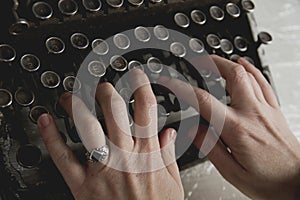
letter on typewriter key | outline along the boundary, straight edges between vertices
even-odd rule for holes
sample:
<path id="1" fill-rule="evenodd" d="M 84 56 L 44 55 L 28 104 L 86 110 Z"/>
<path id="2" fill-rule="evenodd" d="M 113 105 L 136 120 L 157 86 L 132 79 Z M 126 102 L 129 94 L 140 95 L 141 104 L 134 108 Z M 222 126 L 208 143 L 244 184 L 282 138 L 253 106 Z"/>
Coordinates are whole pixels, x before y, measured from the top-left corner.
<path id="1" fill-rule="evenodd" d="M 72 93 L 77 93 L 81 88 L 81 83 L 76 77 L 72 76 L 67 76 L 63 81 L 63 86 L 66 91 Z"/>
<path id="2" fill-rule="evenodd" d="M 38 118 L 43 114 L 47 113 L 48 115 L 49 113 L 49 112 L 47 108 L 43 106 L 39 106 L 39 105 L 37 106 L 33 106 L 35 107 L 31 108 L 29 115 L 29 117 L 33 123 L 37 123 Z"/>
<path id="3" fill-rule="evenodd" d="M 180 57 L 184 57 L 186 54 L 186 49 L 184 45 L 178 42 L 175 42 L 170 45 L 170 50 L 175 56 Z"/>
<path id="4" fill-rule="evenodd" d="M 162 72 L 163 68 L 162 62 L 158 59 L 158 58 L 152 57 L 148 59 L 147 64 L 148 68 L 152 73 L 156 74 L 160 74 Z"/>
<path id="5" fill-rule="evenodd" d="M 234 44 L 237 49 L 242 52 L 244 52 L 248 50 L 247 42 L 246 41 L 243 37 L 239 36 L 236 36 L 234 40 Z"/>
<path id="6" fill-rule="evenodd" d="M 229 15 L 234 18 L 238 18 L 239 17 L 241 13 L 240 9 L 236 4 L 232 3 L 228 3 L 226 6 L 226 10 Z"/>
<path id="7" fill-rule="evenodd" d="M 16 156 L 18 163 L 22 166 L 26 168 L 31 168 L 36 167 L 41 163 L 42 159 L 42 154 L 39 148 L 31 144 L 27 144 L 25 145 L 20 147 L 17 152 Z"/>
<path id="8" fill-rule="evenodd" d="M 200 53 L 204 52 L 205 49 L 204 44 L 202 41 L 196 38 L 192 38 L 191 40 L 190 38 L 189 45 L 192 51 L 194 51 L 196 53 Z"/>
<path id="9" fill-rule="evenodd" d="M 223 20 L 225 15 L 224 12 L 220 7 L 216 6 L 212 6 L 209 11 L 210 11 L 210 14 L 212 18 L 218 21 L 222 21 Z"/>
<path id="10" fill-rule="evenodd" d="M 32 91 L 28 90 L 24 88 L 19 88 L 15 93 L 14 97 L 15 97 L 16 102 L 20 105 L 24 107 L 30 106 L 34 101 L 35 100 L 35 96 Z"/>
<path id="11" fill-rule="evenodd" d="M 69 16 L 71 16 L 76 14 L 78 10 L 78 6 L 76 2 L 73 0 L 60 0 L 58 3 L 58 7 L 62 14 Z"/>
<path id="12" fill-rule="evenodd" d="M 52 8 L 48 3 L 40 1 L 41 2 L 38 2 L 34 3 L 32 7 L 32 11 L 34 15 L 36 18 L 44 20 L 47 19 L 51 18 L 53 13 L 53 9 Z"/>
<path id="13" fill-rule="evenodd" d="M 22 57 L 20 61 L 20 63 L 23 69 L 29 72 L 33 72 L 37 71 L 40 67 L 40 62 L 39 57 L 38 59 L 35 55 L 29 54 L 27 54 L 23 56 Z"/>
<path id="14" fill-rule="evenodd" d="M 154 34 L 157 39 L 164 41 L 169 39 L 169 32 L 167 28 L 166 28 L 162 25 L 158 25 L 154 27 Z"/>
<path id="15" fill-rule="evenodd" d="M 51 89 L 57 88 L 59 85 L 61 81 L 61 80 L 58 74 L 52 71 L 48 71 L 44 72 L 41 76 L 41 82 L 44 87 Z"/>
<path id="16" fill-rule="evenodd" d="M 254 11 L 255 7 L 255 5 L 253 1 L 249 0 L 242 0 L 241 4 L 242 4 L 243 9 L 247 12 L 251 12 Z"/>
<path id="17" fill-rule="evenodd" d="M 124 57 L 117 55 L 118 56 L 113 56 L 110 60 L 110 64 L 113 69 L 117 71 L 124 71 L 126 70 L 128 66 L 128 62 L 127 61 Z"/>
<path id="18" fill-rule="evenodd" d="M 206 39 L 207 39 L 207 42 L 210 47 L 214 49 L 219 49 L 221 47 L 221 43 L 220 39 L 217 35 L 213 34 L 209 34 Z"/>
<path id="19" fill-rule="evenodd" d="M 137 68 L 143 71 L 144 71 L 144 67 L 142 63 L 138 61 L 134 60 L 132 61 L 130 61 L 128 65 L 128 69 L 131 70 L 135 68 Z"/>
<path id="20" fill-rule="evenodd" d="M 124 50 L 129 48 L 130 46 L 130 41 L 128 37 L 124 34 L 117 34 L 113 37 L 113 41 L 116 47 L 120 48 L 118 49 L 122 49 Z"/>
<path id="21" fill-rule="evenodd" d="M 99 0 L 82 0 L 83 5 L 85 8 L 87 10 L 91 12 L 96 12 L 100 10 L 102 6 L 102 2 Z"/>
<path id="22" fill-rule="evenodd" d="M 122 6 L 124 2 L 124 0 L 106 0 L 107 4 L 115 8 L 118 8 Z"/>
<path id="23" fill-rule="evenodd" d="M 206 22 L 207 21 L 206 16 L 202 11 L 198 10 L 193 10 L 191 13 L 191 18 L 195 23 L 200 25 L 204 25 Z"/>
<path id="24" fill-rule="evenodd" d="M 14 48 L 9 45 L 5 44 L 1 44 L 0 47 L 0 61 L 5 62 L 12 62 L 16 57 L 16 52 Z"/>
<path id="25" fill-rule="evenodd" d="M 77 49 L 86 49 L 89 45 L 89 40 L 85 34 L 79 33 L 75 33 L 71 36 L 70 40 L 73 47 Z"/>
<path id="26" fill-rule="evenodd" d="M 0 89 L 0 108 L 4 108 L 9 107 L 12 103 L 12 99 L 13 101 L 12 95 L 8 90 L 4 89 Z"/>
<path id="27" fill-rule="evenodd" d="M 234 48 L 232 43 L 227 39 L 222 39 L 221 42 L 221 49 L 224 53 L 229 54 L 233 53 Z"/>
<path id="28" fill-rule="evenodd" d="M 94 53 L 98 55 L 106 55 L 109 51 L 109 46 L 107 42 L 102 39 L 95 39 L 92 43 L 92 48 Z"/>
<path id="29" fill-rule="evenodd" d="M 179 27 L 184 28 L 188 28 L 190 24 L 190 20 L 189 20 L 188 16 L 183 13 L 179 13 L 175 14 L 174 18 L 175 22 Z"/>
<path id="30" fill-rule="evenodd" d="M 62 53 L 65 49 L 65 44 L 60 38 L 56 37 L 51 37 L 46 40 L 46 47 L 49 53 L 58 54 Z"/>
<path id="31" fill-rule="evenodd" d="M 135 27 L 134 34 L 137 40 L 141 41 L 142 42 L 148 42 L 151 38 L 151 36 L 149 30 L 147 28 L 140 26 L 136 28 Z"/>
<path id="32" fill-rule="evenodd" d="M 144 2 L 144 0 L 128 0 L 129 3 L 135 6 L 139 6 L 143 4 Z"/>
<path id="33" fill-rule="evenodd" d="M 104 76 L 106 72 L 106 68 L 104 63 L 99 61 L 93 61 L 89 63 L 88 68 L 89 73 L 93 76 L 97 78 L 100 78 Z"/>

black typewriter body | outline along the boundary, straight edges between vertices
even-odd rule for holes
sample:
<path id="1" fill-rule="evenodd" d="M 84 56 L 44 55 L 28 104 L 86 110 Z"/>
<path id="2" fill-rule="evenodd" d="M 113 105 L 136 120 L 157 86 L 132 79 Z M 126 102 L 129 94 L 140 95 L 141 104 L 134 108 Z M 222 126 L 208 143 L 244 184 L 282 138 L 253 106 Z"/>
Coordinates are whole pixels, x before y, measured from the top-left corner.
<path id="1" fill-rule="evenodd" d="M 76 132 L 74 125 L 58 104 L 58 98 L 64 91 L 71 91 L 84 84 L 75 79 L 76 74 L 83 61 L 90 52 L 99 57 L 106 55 L 114 48 L 117 53 L 115 59 L 110 59 L 109 67 L 103 67 L 101 60 L 90 60 L 87 72 L 91 79 L 96 78 L 113 83 L 126 71 L 134 67 L 138 67 L 142 64 L 151 73 L 159 76 L 162 70 L 158 70 L 160 63 L 175 68 L 190 80 L 205 89 L 204 79 L 208 79 L 217 87 L 223 87 L 220 78 L 214 78 L 209 70 L 202 75 L 195 73 L 184 60 L 185 55 L 189 52 L 200 55 L 206 52 L 210 54 L 216 54 L 235 61 L 238 55 L 244 57 L 254 64 L 272 85 L 272 78 L 268 67 L 263 58 L 264 51 L 262 44 L 269 44 L 273 38 L 268 33 L 256 31 L 256 23 L 252 12 L 255 6 L 252 1 L 246 0 L 211 0 L 59 0 L 26 0 L 22 1 L 6 0 L 1 5 L 0 11 L 6 16 L 1 18 L 0 41 L 0 195 L 3 200 L 26 199 L 73 199 L 64 181 L 50 158 L 37 130 L 36 120 L 43 113 L 52 113 L 66 142 L 78 156 L 80 160 L 85 161 L 85 151 Z M 164 51 L 152 49 L 130 52 L 123 55 L 122 51 L 129 48 L 135 39 L 142 44 L 152 40 L 159 44 L 172 40 L 172 36 L 166 29 L 174 30 L 187 35 L 192 39 L 188 43 L 182 44 L 173 42 L 169 51 Z M 168 118 L 170 113 L 181 112 L 175 100 L 169 101 L 164 90 L 153 86 L 154 92 L 157 96 L 164 96 L 160 104 L 165 108 L 160 114 Z M 198 152 L 192 145 L 178 160 L 179 167 L 183 169 L 201 161 L 198 157 Z M 164 126 L 177 128 L 181 122 L 176 120 Z M 113 47 L 106 45 L 105 40 L 110 37 L 114 39 Z M 132 37 L 120 33 L 128 30 L 132 31 Z"/>

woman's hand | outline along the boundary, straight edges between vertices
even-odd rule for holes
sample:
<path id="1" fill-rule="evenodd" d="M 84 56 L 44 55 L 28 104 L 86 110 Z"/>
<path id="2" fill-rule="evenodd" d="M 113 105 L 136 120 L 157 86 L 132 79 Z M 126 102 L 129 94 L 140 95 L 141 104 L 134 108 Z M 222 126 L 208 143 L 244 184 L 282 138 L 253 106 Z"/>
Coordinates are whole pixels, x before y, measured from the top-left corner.
<path id="1" fill-rule="evenodd" d="M 206 120 L 209 122 L 212 114 L 211 108 L 214 107 L 218 110 L 226 112 L 224 128 L 221 133 L 221 138 L 230 150 L 229 150 L 219 141 L 213 148 L 208 154 L 208 157 L 224 177 L 248 196 L 255 199 L 299 199 L 300 183 L 300 147 L 299 143 L 289 128 L 287 123 L 280 109 L 272 89 L 259 70 L 242 58 L 239 59 L 237 64 L 217 56 L 212 56 L 213 61 L 215 62 L 223 78 L 226 79 L 226 88 L 231 97 L 231 103 L 230 107 L 225 106 L 205 91 L 194 87 L 199 103 L 196 105 L 188 99 L 189 95 L 185 92 L 188 85 L 178 80 L 162 78 L 161 82 L 169 88 L 179 90 L 181 98 L 195 107 Z M 198 133 L 194 142 L 200 149 L 206 134 L 212 139 L 217 136 L 210 129 L 207 133 L 208 128 L 203 126 L 197 127 L 195 132 L 199 132 Z"/>
<path id="2" fill-rule="evenodd" d="M 39 119 L 38 124 L 40 132 L 47 148 L 53 160 L 60 171 L 76 200 L 115 199 L 183 199 L 183 191 L 178 168 L 176 162 L 174 144 L 176 136 L 176 132 L 172 129 L 168 129 L 161 134 L 159 139 L 157 136 L 157 122 L 156 99 L 151 89 L 150 84 L 145 74 L 139 70 L 134 70 L 136 78 L 132 80 L 132 84 L 140 86 L 134 93 L 134 100 L 135 112 L 134 117 L 135 127 L 134 137 L 131 133 L 129 123 L 126 105 L 122 98 L 117 93 L 112 85 L 105 83 L 100 85 L 97 89 L 96 97 L 101 107 L 106 123 L 110 152 L 107 161 L 94 163 L 88 162 L 87 167 L 80 164 L 76 157 L 60 136 L 53 119 L 50 115 L 42 115 Z M 80 116 L 77 116 L 77 121 L 78 129 L 81 133 L 82 140 L 89 151 L 106 144 L 103 131 L 101 126 L 97 120 L 89 111 L 81 100 L 73 96 L 73 103 L 71 94 L 64 94 L 61 99 L 61 103 L 64 108 L 70 117 L 74 119 L 74 112 L 79 112 Z"/>

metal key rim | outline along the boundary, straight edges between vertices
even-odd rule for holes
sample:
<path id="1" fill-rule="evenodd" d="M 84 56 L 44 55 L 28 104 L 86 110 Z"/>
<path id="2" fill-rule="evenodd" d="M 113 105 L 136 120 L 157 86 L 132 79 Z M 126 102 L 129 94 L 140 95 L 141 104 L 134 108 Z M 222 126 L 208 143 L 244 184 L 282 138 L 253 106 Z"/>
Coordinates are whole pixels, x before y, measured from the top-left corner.
<path id="1" fill-rule="evenodd" d="M 104 63 L 99 61 L 91 61 L 88 65 L 88 70 L 91 75 L 97 78 L 99 78 L 103 77 L 106 73 L 106 67 Z M 91 68 L 94 64 L 95 65 L 96 64 L 102 67 L 102 71 L 103 70 L 101 74 L 95 74 Z"/>
<path id="2" fill-rule="evenodd" d="M 142 42 L 146 42 L 150 41 L 151 37 L 150 31 L 145 27 L 139 26 L 137 27 L 136 27 L 134 31 L 134 36 L 135 34 L 136 39 Z M 145 39 L 142 39 L 138 34 L 139 29 L 140 30 L 145 31 L 148 35 L 149 36 Z"/>
<path id="3" fill-rule="evenodd" d="M 240 9 L 236 4 L 232 3 L 228 3 L 226 6 L 226 10 L 229 15 L 235 18 L 238 18 L 239 17 L 241 13 Z M 235 7 L 233 8 L 237 9 L 238 13 L 232 13 L 230 9 L 230 7 Z"/>
<path id="4" fill-rule="evenodd" d="M 73 47 L 78 49 L 81 50 L 86 49 L 89 45 L 89 40 L 87 36 L 85 34 L 81 33 L 75 33 L 71 35 L 70 40 Z M 83 46 L 77 45 L 74 41 L 75 37 L 79 37 L 78 36 L 83 38 L 85 40 L 86 44 Z"/>
<path id="5" fill-rule="evenodd" d="M 182 28 L 188 28 L 190 25 L 190 20 L 186 14 L 182 13 L 176 13 L 174 17 L 174 20 L 177 25 Z M 184 18 L 185 21 L 186 19 L 186 23 L 184 24 L 180 23 L 180 19 L 178 18 Z"/>
<path id="6" fill-rule="evenodd" d="M 128 0 L 129 3 L 135 6 L 141 6 L 144 2 L 144 0 L 135 1 L 131 0 Z"/>
<path id="7" fill-rule="evenodd" d="M 120 3 L 119 4 L 115 4 L 110 1 L 112 0 L 106 0 L 107 4 L 114 8 L 118 8 L 122 7 L 123 3 L 124 5 L 124 0 L 120 0 Z"/>
<path id="8" fill-rule="evenodd" d="M 23 69 L 29 72 L 33 72 L 37 71 L 40 67 L 40 59 L 36 56 L 32 54 L 26 54 L 22 56 L 20 60 L 20 63 Z M 38 63 L 37 67 L 33 68 L 35 69 L 30 69 L 26 68 L 23 62 L 23 61 L 26 57 L 30 56 L 34 58 L 37 62 Z"/>
<path id="9" fill-rule="evenodd" d="M 63 83 L 64 90 L 71 93 L 76 93 L 80 91 L 81 87 L 81 82 L 74 76 L 68 76 L 64 78 Z M 67 86 L 66 87 L 66 83 L 69 79 L 73 79 L 74 81 L 73 87 L 72 90 L 69 90 Z M 74 88 L 75 84 L 76 82 L 78 85 L 78 87 L 76 88 Z M 75 89 L 77 90 L 74 90 Z"/>
<path id="10" fill-rule="evenodd" d="M 8 58 L 1 58 L 0 56 L 0 61 L 5 62 L 10 62 L 14 61 L 16 57 L 16 53 L 15 49 L 11 46 L 7 44 L 1 44 L 0 47 L 0 49 L 4 47 L 7 48 L 11 51 L 12 51 L 12 55 L 14 55 L 12 57 L 7 59 Z"/>
<path id="11" fill-rule="evenodd" d="M 191 18 L 193 21 L 194 22 L 200 25 L 204 25 L 206 22 L 207 21 L 206 16 L 202 11 L 198 10 L 193 10 L 191 13 Z M 204 20 L 202 21 L 197 20 L 195 17 L 196 13 L 198 15 L 199 14 L 203 16 Z"/>
<path id="12" fill-rule="evenodd" d="M 76 14 L 78 10 L 78 3 L 77 5 L 76 1 L 72 0 L 59 0 L 58 5 L 58 7 L 61 13 L 68 16 L 72 16 Z M 65 2 L 63 1 L 69 1 L 73 3 L 75 7 L 75 10 L 71 12 L 67 12 L 62 9 L 61 4 Z"/>
<path id="13" fill-rule="evenodd" d="M 60 76 L 56 73 L 52 71 L 44 71 L 46 72 L 42 73 L 41 77 L 41 81 L 42 85 L 46 88 L 53 89 L 57 88 L 60 84 L 61 82 Z M 57 79 L 57 83 L 55 85 L 51 86 L 48 85 L 43 82 L 44 77 L 48 74 L 51 74 L 55 76 Z"/>
<path id="14" fill-rule="evenodd" d="M 50 113 L 46 107 L 44 106 L 37 105 L 37 106 L 32 107 L 29 113 L 29 117 L 32 122 L 36 124 L 38 119 L 35 119 L 32 112 L 36 109 L 41 109 L 45 111 L 43 114 L 49 114 Z"/>
<path id="15" fill-rule="evenodd" d="M 17 98 L 18 93 L 22 90 L 25 91 L 23 90 L 27 91 L 23 88 L 20 88 L 15 92 L 14 97 L 16 102 L 20 105 L 24 107 L 26 107 L 32 105 L 35 99 L 35 96 L 33 92 L 32 91 L 28 91 L 26 92 L 30 92 L 32 99 L 32 100 L 26 103 L 23 103 L 19 101 L 19 98 Z"/>
<path id="16" fill-rule="evenodd" d="M 204 46 L 204 44 L 200 39 L 196 38 L 192 38 L 191 40 L 190 38 L 189 45 L 193 52 L 194 51 L 196 53 L 203 53 L 205 49 Z M 194 48 L 192 43 L 195 43 L 196 42 L 202 46 L 202 48 L 198 50 Z"/>
<path id="17" fill-rule="evenodd" d="M 222 21 L 224 19 L 225 15 L 224 11 L 219 7 L 217 6 L 213 6 L 211 7 L 210 7 L 209 11 L 212 18 L 218 21 Z M 219 11 L 222 15 L 223 16 L 218 17 L 220 16 L 215 16 L 213 12 L 215 10 Z"/>
<path id="18" fill-rule="evenodd" d="M 125 71 L 128 67 L 128 62 L 124 57 L 119 55 L 114 55 L 116 56 L 111 57 L 110 62 L 111 67 L 115 70 L 119 72 L 121 72 Z M 123 68 L 119 68 L 114 66 L 113 62 L 117 59 L 119 58 L 123 60 L 121 61 L 124 61 L 124 65 L 125 64 Z"/>
<path id="19" fill-rule="evenodd" d="M 51 18 L 53 14 L 53 10 L 51 6 L 48 3 L 41 1 L 37 2 L 35 2 L 32 7 L 32 11 L 34 15 L 36 18 L 44 20 L 47 19 Z M 46 16 L 42 16 L 37 13 L 35 9 L 35 8 L 40 5 L 43 5 L 47 7 L 50 11 L 50 13 Z"/>
<path id="20" fill-rule="evenodd" d="M 92 49 L 95 54 L 100 55 L 106 55 L 109 51 L 109 46 L 107 42 L 105 40 L 101 39 L 94 39 L 91 46 L 92 46 Z M 102 52 L 98 51 L 97 52 L 97 47 L 101 44 L 100 43 L 105 45 L 106 49 L 106 50 Z M 100 44 L 96 44 L 97 43 L 98 43 Z"/>
<path id="21" fill-rule="evenodd" d="M 46 42 L 46 47 L 49 53 L 58 54 L 62 54 L 60 53 L 64 52 L 65 48 L 65 44 L 62 39 L 61 39 L 57 37 L 51 37 L 47 39 Z M 49 47 L 49 42 L 52 40 L 57 40 L 62 45 L 62 49 L 58 51 L 54 51 L 53 49 Z"/>
<path id="22" fill-rule="evenodd" d="M 131 44 L 129 37 L 127 35 L 120 33 L 116 34 L 113 38 L 113 41 L 116 47 L 120 49 L 125 50 L 129 48 Z M 127 45 L 123 46 L 119 44 L 118 45 L 117 38 L 119 37 L 126 40 L 126 44 Z"/>
<path id="23" fill-rule="evenodd" d="M 91 8 L 87 5 L 86 0 L 82 0 L 82 3 L 86 10 L 90 11 L 91 12 L 96 12 L 100 10 L 102 8 L 102 4 L 101 0 L 96 0 L 94 1 L 98 1 L 99 5 L 97 8 Z"/>
<path id="24" fill-rule="evenodd" d="M 155 37 L 159 40 L 165 41 L 169 39 L 170 36 L 169 33 L 168 29 L 162 25 L 156 25 L 153 30 Z M 160 37 L 162 36 L 158 33 L 159 29 L 165 31 L 165 35 L 166 33 L 165 37 Z"/>
<path id="25" fill-rule="evenodd" d="M 245 40 L 242 36 L 236 36 L 234 40 L 234 44 L 237 49 L 242 52 L 244 52 L 248 50 L 247 42 Z M 241 48 L 241 46 L 240 48 L 238 44 L 240 40 L 241 41 L 246 44 L 245 45 L 245 46 Z"/>
<path id="26" fill-rule="evenodd" d="M 0 89 L 0 92 L 6 93 L 7 96 L 8 94 L 9 100 L 5 105 L 1 105 L 0 108 L 6 108 L 10 106 L 13 102 L 13 97 L 11 93 L 11 92 L 6 89 Z"/>

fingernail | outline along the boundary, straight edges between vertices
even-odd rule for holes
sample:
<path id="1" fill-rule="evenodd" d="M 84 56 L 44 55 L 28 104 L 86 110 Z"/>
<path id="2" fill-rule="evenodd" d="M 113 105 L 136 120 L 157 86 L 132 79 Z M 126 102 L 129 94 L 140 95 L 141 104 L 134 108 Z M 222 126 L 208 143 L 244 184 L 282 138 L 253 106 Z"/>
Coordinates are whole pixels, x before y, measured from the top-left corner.
<path id="1" fill-rule="evenodd" d="M 167 82 L 172 78 L 170 77 L 163 76 L 159 78 L 158 81 L 162 83 L 166 83 Z"/>
<path id="2" fill-rule="evenodd" d="M 50 119 L 48 115 L 46 114 L 44 114 L 40 116 L 38 120 L 38 126 L 41 128 L 45 128 L 50 125 Z"/>
<path id="3" fill-rule="evenodd" d="M 172 129 L 169 134 L 169 136 L 171 140 L 175 140 L 177 135 L 176 131 L 173 129 Z"/>

